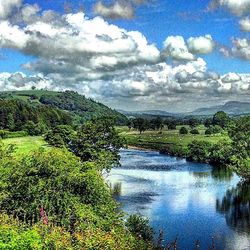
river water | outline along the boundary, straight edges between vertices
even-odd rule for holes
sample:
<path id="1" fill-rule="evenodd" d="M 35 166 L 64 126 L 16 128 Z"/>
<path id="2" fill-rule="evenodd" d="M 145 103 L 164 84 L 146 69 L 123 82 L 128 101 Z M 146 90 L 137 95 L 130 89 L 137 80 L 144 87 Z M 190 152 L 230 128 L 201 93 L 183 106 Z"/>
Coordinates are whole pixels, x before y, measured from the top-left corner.
<path id="1" fill-rule="evenodd" d="M 214 244 L 217 249 L 241 250 L 246 249 L 250 250 L 250 188 L 247 184 L 243 183 L 237 175 L 224 169 L 218 169 L 206 164 L 200 164 L 188 162 L 186 160 L 159 154 L 159 152 L 134 150 L 127 149 L 121 151 L 121 166 L 113 169 L 107 179 L 114 186 L 120 186 L 119 193 L 115 197 L 121 205 L 121 209 L 130 214 L 138 213 L 148 217 L 152 226 L 157 235 L 160 229 L 164 231 L 164 243 L 177 239 L 180 249 L 194 249 L 195 244 L 198 240 L 201 249 L 206 249 Z"/>

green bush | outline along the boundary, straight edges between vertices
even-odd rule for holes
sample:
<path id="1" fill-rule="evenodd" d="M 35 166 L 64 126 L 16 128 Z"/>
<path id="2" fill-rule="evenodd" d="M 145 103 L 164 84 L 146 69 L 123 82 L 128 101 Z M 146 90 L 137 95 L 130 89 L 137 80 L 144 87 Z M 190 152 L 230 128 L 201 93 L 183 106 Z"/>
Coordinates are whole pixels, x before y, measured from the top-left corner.
<path id="1" fill-rule="evenodd" d="M 144 238 L 149 236 L 147 232 L 143 232 L 143 238 L 138 238 L 127 230 L 126 230 L 122 215 L 117 212 L 117 205 L 111 195 L 109 187 L 105 183 L 98 167 L 95 166 L 95 162 L 82 163 L 76 156 L 64 149 L 40 150 L 29 155 L 22 156 L 17 160 L 11 156 L 12 150 L 0 145 L 0 188 L 1 192 L 0 199 L 1 212 L 0 219 L 0 249 L 73 249 L 100 250 L 105 249 L 134 250 L 151 249 L 150 244 L 145 242 Z M 12 214 L 16 219 L 11 219 Z"/>
<path id="2" fill-rule="evenodd" d="M 32 221 L 37 222 L 39 218 L 40 209 L 44 209 L 50 216 L 50 220 L 66 227 L 70 226 L 72 217 L 77 218 L 78 215 L 76 211 L 83 204 L 89 204 L 97 206 L 107 206 L 107 209 L 115 209 L 115 205 L 110 195 L 109 190 L 104 183 L 101 175 L 95 170 L 89 169 L 88 165 L 81 163 L 79 159 L 66 150 L 55 149 L 47 151 L 41 149 L 16 161 L 1 164 L 2 180 L 5 184 L 2 188 L 2 192 L 7 194 L 0 197 L 1 209 L 6 212 L 11 211 L 21 220 L 28 222 Z"/>
<path id="3" fill-rule="evenodd" d="M 136 214 L 132 215 L 131 214 L 127 220 L 126 225 L 130 232 L 134 235 L 139 239 L 142 239 L 146 241 L 151 242 L 153 239 L 153 230 L 151 226 L 149 225 L 149 221 L 148 219 Z"/>
<path id="4" fill-rule="evenodd" d="M 209 135 L 221 133 L 223 132 L 223 130 L 220 126 L 216 125 L 212 126 L 210 126 L 205 132 L 206 135 Z"/>
<path id="5" fill-rule="evenodd" d="M 26 131 L 22 131 L 12 132 L 4 130 L 0 130 L 0 137 L 1 139 L 12 138 L 23 137 L 28 136 L 28 133 Z"/>
<path id="6" fill-rule="evenodd" d="M 183 135 L 188 134 L 188 129 L 185 127 L 181 127 L 179 131 L 179 134 Z"/>
<path id="7" fill-rule="evenodd" d="M 23 137 L 28 136 L 28 132 L 26 131 L 19 131 L 15 132 L 9 132 L 7 133 L 7 137 L 5 138 L 12 138 Z"/>
<path id="8" fill-rule="evenodd" d="M 0 138 L 2 139 L 7 138 L 7 136 L 8 132 L 4 130 L 0 130 Z"/>
<path id="9" fill-rule="evenodd" d="M 193 161 L 200 162 L 209 162 L 210 160 L 211 152 L 212 148 L 212 144 L 206 141 L 201 141 L 195 140 L 189 144 L 188 145 L 188 152 L 189 150 L 188 156 L 189 154 L 188 158 Z"/>
<path id="10" fill-rule="evenodd" d="M 199 134 L 199 130 L 197 129 L 192 129 L 190 132 L 190 133 L 195 135 Z"/>

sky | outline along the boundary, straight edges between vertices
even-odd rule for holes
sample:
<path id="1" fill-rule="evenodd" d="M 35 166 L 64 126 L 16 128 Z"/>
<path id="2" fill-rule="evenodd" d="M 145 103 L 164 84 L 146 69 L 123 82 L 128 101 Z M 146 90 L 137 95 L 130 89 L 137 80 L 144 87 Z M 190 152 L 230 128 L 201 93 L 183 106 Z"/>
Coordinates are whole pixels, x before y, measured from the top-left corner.
<path id="1" fill-rule="evenodd" d="M 0 0 L 0 90 L 17 90 L 30 89 L 33 85 L 38 89 L 44 89 L 60 91 L 65 90 L 73 90 L 102 102 L 116 109 L 131 110 L 149 110 L 158 109 L 173 112 L 191 111 L 201 107 L 205 107 L 223 104 L 228 101 L 250 101 L 250 0 L 115 0 L 111 1 L 99 0 L 83 0 L 79 1 L 51 0 L 36 1 L 32 0 Z"/>

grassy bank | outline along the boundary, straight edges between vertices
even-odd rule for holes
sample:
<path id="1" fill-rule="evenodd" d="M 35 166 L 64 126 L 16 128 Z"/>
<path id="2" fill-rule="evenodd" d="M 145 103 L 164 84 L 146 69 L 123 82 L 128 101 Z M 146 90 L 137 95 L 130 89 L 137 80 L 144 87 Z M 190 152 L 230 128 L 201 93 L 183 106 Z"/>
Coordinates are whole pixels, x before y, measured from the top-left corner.
<path id="1" fill-rule="evenodd" d="M 29 136 L 25 137 L 21 137 L 4 139 L 1 141 L 5 144 L 3 145 L 14 145 L 15 147 L 15 152 L 17 155 L 29 153 L 30 151 L 39 149 L 41 147 L 48 147 L 47 143 L 44 140 L 42 136 Z"/>
<path id="2" fill-rule="evenodd" d="M 171 154 L 172 155 L 181 156 L 185 157 L 188 144 L 195 140 L 202 141 L 206 141 L 212 143 L 216 143 L 221 140 L 227 140 L 229 139 L 227 134 L 205 135 L 205 130 L 206 130 L 204 126 L 198 126 L 199 134 L 197 135 L 188 134 L 186 135 L 180 135 L 179 132 L 180 127 L 177 126 L 176 130 L 170 130 L 164 129 L 160 131 L 151 131 L 153 130 L 146 131 L 141 134 L 135 130 L 129 130 L 128 127 L 122 126 L 124 127 L 118 127 L 116 128 L 120 135 L 125 138 L 128 146 L 133 146 L 143 148 L 158 150 L 162 152 Z"/>

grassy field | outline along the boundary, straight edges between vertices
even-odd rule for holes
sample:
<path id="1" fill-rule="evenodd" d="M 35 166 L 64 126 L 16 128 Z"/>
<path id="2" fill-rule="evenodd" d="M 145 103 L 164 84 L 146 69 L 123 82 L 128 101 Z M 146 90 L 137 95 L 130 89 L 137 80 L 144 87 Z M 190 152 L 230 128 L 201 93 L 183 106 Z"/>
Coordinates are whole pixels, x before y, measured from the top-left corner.
<path id="1" fill-rule="evenodd" d="M 9 145 L 11 144 L 15 146 L 15 151 L 17 155 L 20 154 L 24 154 L 37 149 L 41 147 L 49 147 L 41 136 L 28 136 L 26 137 L 11 138 L 2 140 L 2 141 L 5 145 Z"/>
<path id="2" fill-rule="evenodd" d="M 132 146 L 155 149 L 168 152 L 173 154 L 176 152 L 178 156 L 178 151 L 180 151 L 180 156 L 184 152 L 188 144 L 195 140 L 201 140 L 210 142 L 215 143 L 221 140 L 227 140 L 228 138 L 227 134 L 205 135 L 205 126 L 200 126 L 198 127 L 200 134 L 198 135 L 186 134 L 188 135 L 179 135 L 179 131 L 180 127 L 175 130 L 168 130 L 164 129 L 161 131 L 146 131 L 141 134 L 135 130 L 130 130 L 125 126 L 123 127 L 116 127 L 117 131 L 126 139 L 128 146 Z"/>
<path id="3" fill-rule="evenodd" d="M 146 131 L 141 134 L 135 130 L 130 130 L 125 126 L 120 127 L 116 127 L 116 129 L 120 135 L 126 139 L 127 145 L 132 146 L 153 149 L 159 150 L 165 152 L 182 156 L 185 152 L 186 146 L 194 140 L 204 140 L 213 143 L 215 143 L 221 140 L 227 140 L 228 136 L 225 134 L 209 135 L 205 135 L 205 127 L 203 126 L 198 127 L 200 134 L 198 135 L 194 135 L 190 134 L 186 135 L 179 135 L 179 127 L 175 130 L 168 130 L 164 129 L 160 131 Z M 48 147 L 42 136 L 28 136 L 26 137 L 11 138 L 2 140 L 5 145 L 11 144 L 16 146 L 16 154 L 24 154 L 37 149 L 40 147 Z"/>

